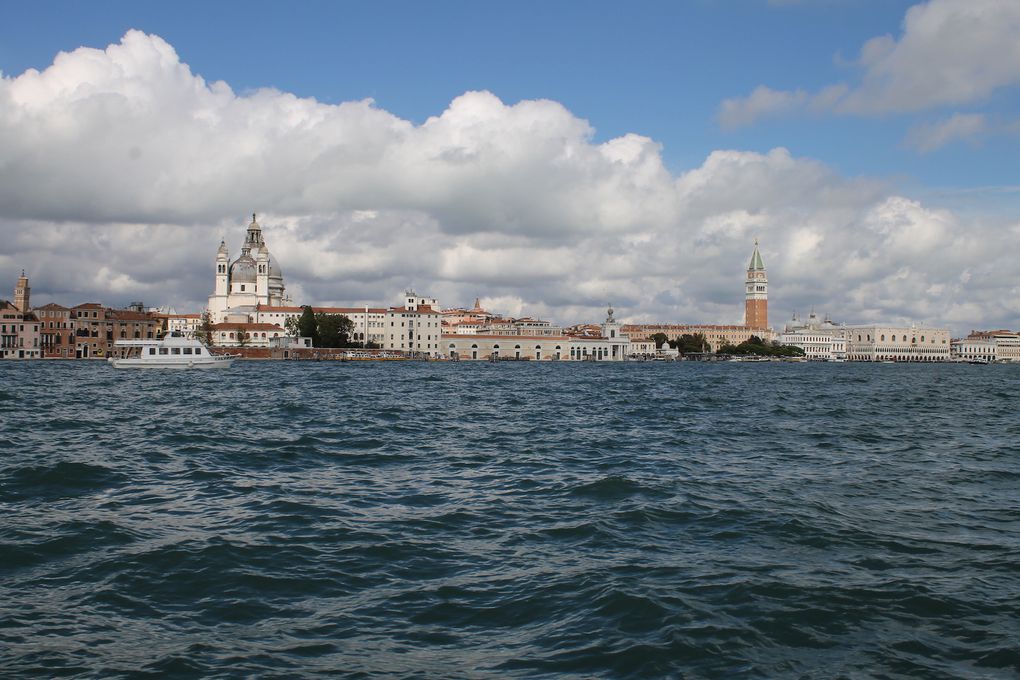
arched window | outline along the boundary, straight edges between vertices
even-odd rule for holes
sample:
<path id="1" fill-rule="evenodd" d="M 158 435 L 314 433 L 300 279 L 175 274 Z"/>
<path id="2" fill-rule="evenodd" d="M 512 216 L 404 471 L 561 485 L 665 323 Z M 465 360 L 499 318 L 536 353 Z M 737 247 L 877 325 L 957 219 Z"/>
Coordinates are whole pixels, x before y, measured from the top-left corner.
<path id="1" fill-rule="evenodd" d="M 883 343 L 885 340 L 885 336 L 886 335 L 882 334 L 880 339 Z"/>

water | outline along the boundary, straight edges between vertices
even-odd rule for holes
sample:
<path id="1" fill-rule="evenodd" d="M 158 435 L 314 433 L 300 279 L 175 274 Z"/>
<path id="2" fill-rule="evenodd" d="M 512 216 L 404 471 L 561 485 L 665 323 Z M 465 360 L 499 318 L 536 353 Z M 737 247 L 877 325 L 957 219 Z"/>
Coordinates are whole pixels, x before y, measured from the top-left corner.
<path id="1" fill-rule="evenodd" d="M 97 363 L 4 363 L 0 369 L 0 673 L 6 677 L 294 677 L 317 676 L 418 678 L 597 677 L 884 677 L 1015 677 L 1020 671 L 1020 366 L 799 365 L 791 364 L 347 364 L 241 363 L 224 372 L 122 372 Z"/>

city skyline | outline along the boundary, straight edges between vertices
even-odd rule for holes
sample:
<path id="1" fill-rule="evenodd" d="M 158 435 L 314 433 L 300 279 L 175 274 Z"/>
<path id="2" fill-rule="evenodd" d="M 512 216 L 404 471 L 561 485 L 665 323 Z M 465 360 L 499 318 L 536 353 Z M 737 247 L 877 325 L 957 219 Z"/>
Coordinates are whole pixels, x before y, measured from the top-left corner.
<path id="1" fill-rule="evenodd" d="M 653 2 L 595 17 L 525 6 L 540 22 L 530 28 L 513 16 L 490 37 L 501 47 L 514 36 L 531 41 L 505 53 L 505 65 L 486 50 L 478 63 L 450 69 L 451 60 L 477 49 L 481 36 L 426 51 L 444 15 L 478 28 L 486 18 L 456 3 L 442 6 L 419 34 L 403 23 L 415 9 L 305 6 L 300 23 L 320 23 L 303 47 L 293 24 L 266 35 L 271 8 L 243 14 L 229 42 L 203 42 L 232 12 L 220 5 L 200 28 L 188 28 L 180 13 L 112 5 L 80 22 L 13 37 L 9 21 L 0 53 L 0 151 L 8 161 L 0 170 L 1 276 L 8 280 L 27 268 L 38 300 L 124 304 L 135 299 L 194 312 L 208 297 L 215 247 L 225 235 L 231 248 L 246 214 L 257 211 L 296 301 L 321 304 L 388 302 L 410 285 L 454 307 L 481 296 L 493 309 L 566 321 L 596 318 L 609 299 L 627 321 L 741 322 L 741 271 L 756 236 L 769 265 L 773 326 L 810 307 L 845 322 L 943 323 L 959 335 L 972 328 L 1020 327 L 1020 297 L 1009 255 L 1020 234 L 1015 152 L 1020 9 L 1012 3 L 934 1 L 921 3 L 749 2 L 738 10 L 697 2 L 676 9 Z M 744 38 L 746 56 L 697 56 L 703 40 L 670 42 L 701 25 L 710 36 L 756 20 L 790 38 L 759 60 L 775 35 Z M 360 25 L 392 39 L 394 56 L 360 61 L 323 41 L 331 24 L 350 37 Z M 59 6 L 16 5 L 14 19 L 49 18 L 52 28 Z M 635 53 L 643 22 L 653 15 L 662 23 L 647 33 L 647 53 Z M 647 87 L 612 89 L 640 67 Z M 413 55 L 419 86 L 396 63 Z M 686 86 L 683 97 L 669 91 L 670 68 Z M 543 77 L 535 51 L 554 64 Z M 967 82 L 953 90 L 952 72 L 965 74 Z M 230 50 L 253 54 L 248 66 Z M 925 59 L 937 44 L 944 59 Z"/>

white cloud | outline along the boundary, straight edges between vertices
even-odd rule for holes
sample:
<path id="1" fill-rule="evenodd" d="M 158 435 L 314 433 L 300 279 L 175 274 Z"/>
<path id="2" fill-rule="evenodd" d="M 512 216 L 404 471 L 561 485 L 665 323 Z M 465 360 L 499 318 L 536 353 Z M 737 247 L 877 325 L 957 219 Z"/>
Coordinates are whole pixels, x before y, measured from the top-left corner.
<path id="1" fill-rule="evenodd" d="M 834 84 L 811 96 L 802 90 L 786 91 L 758 87 L 747 97 L 724 100 L 719 111 L 720 123 L 729 126 L 748 124 L 764 115 L 806 110 L 862 115 L 915 112 L 941 107 L 981 102 L 999 89 L 1020 84 L 1020 3 L 1015 0 L 931 0 L 910 8 L 905 15 L 902 32 L 898 38 L 887 35 L 872 38 L 862 46 L 857 64 L 862 72 L 854 85 Z"/>
<path id="2" fill-rule="evenodd" d="M 954 141 L 967 140 L 974 141 L 989 130 L 987 119 L 984 114 L 961 114 L 957 113 L 948 118 L 932 123 L 924 123 L 911 128 L 904 143 L 924 154 L 938 149 Z"/>
<path id="3" fill-rule="evenodd" d="M 758 86 L 747 98 L 725 99 L 720 106 L 718 117 L 722 127 L 733 128 L 750 124 L 762 117 L 786 114 L 802 108 L 809 100 L 808 94 L 804 90 L 790 91 L 775 90 L 765 86 Z"/>
<path id="4" fill-rule="evenodd" d="M 700 166 L 675 176 L 665 168 L 657 142 L 633 133 L 595 144 L 591 125 L 556 102 L 544 100 L 506 104 L 488 92 L 468 92 L 419 126 L 364 101 L 330 105 L 269 89 L 238 96 L 224 83 L 208 83 L 192 73 L 164 40 L 132 30 L 115 46 L 62 53 L 47 70 L 0 79 L 0 272 L 12 284 L 22 265 L 30 271 L 35 301 L 126 303 L 132 299 L 196 310 L 211 290 L 214 252 L 222 236 L 235 253 L 249 212 L 257 209 L 270 247 L 299 302 L 389 304 L 409 284 L 450 304 L 468 304 L 478 295 L 495 306 L 566 322 L 599 318 L 611 300 L 624 318 L 673 321 L 740 322 L 744 273 L 753 238 L 760 237 L 771 280 L 775 313 L 812 306 L 849 321 L 902 318 L 979 325 L 965 310 L 988 309 L 988 325 L 1020 325 L 1008 258 L 1020 225 L 967 221 L 898 196 L 877 180 L 843 178 L 829 167 L 778 148 L 766 154 L 729 150 L 713 151 Z"/>

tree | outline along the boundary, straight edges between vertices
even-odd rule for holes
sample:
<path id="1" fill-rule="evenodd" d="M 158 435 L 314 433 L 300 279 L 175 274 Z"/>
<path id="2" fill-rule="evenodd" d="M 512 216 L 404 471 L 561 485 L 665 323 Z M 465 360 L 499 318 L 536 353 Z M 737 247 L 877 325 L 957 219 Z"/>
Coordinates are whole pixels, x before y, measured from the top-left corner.
<path id="1" fill-rule="evenodd" d="M 665 333 L 659 332 L 649 336 L 650 340 L 654 341 L 657 349 L 661 349 L 666 342 L 667 344 L 668 338 Z"/>
<path id="2" fill-rule="evenodd" d="M 698 353 L 707 351 L 708 344 L 704 335 L 700 333 L 694 334 L 684 334 L 676 341 L 676 347 L 680 352 L 685 354 L 690 353 Z"/>
<path id="3" fill-rule="evenodd" d="M 324 314 L 317 314 L 315 318 L 317 325 L 317 330 L 320 342 L 315 346 L 322 347 L 340 348 L 350 346 L 350 337 L 353 332 L 354 324 L 346 315 Z"/>
<path id="4" fill-rule="evenodd" d="M 238 343 L 238 347 L 246 347 L 249 343 L 250 336 L 244 329 L 239 330 L 237 335 Z"/>
<path id="5" fill-rule="evenodd" d="M 210 313 L 207 310 L 202 313 L 200 328 L 196 331 L 196 336 L 208 346 L 214 346 L 214 336 Z"/>
<path id="6" fill-rule="evenodd" d="M 312 339 L 313 346 L 320 346 L 318 337 L 316 316 L 310 306 L 304 306 L 302 314 L 298 321 L 298 335 L 301 337 L 308 337 Z"/>
<path id="7" fill-rule="evenodd" d="M 289 336 L 296 337 L 300 337 L 300 326 L 299 317 L 292 316 L 287 318 L 284 324 L 285 331 Z"/>

